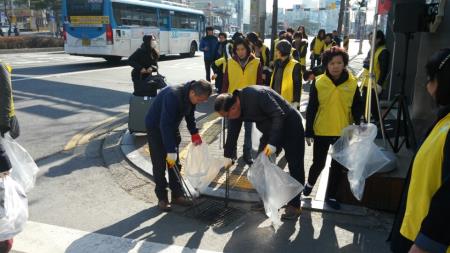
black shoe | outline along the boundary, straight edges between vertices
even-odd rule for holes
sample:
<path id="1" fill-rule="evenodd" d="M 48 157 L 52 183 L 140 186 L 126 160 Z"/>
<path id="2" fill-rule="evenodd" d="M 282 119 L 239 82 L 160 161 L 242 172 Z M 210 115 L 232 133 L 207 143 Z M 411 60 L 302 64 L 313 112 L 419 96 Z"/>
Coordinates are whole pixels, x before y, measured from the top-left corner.
<path id="1" fill-rule="evenodd" d="M 263 202 L 259 202 L 255 204 L 254 204 L 250 207 L 252 211 L 264 211 L 265 209 L 264 210 L 264 206 Z"/>
<path id="2" fill-rule="evenodd" d="M 339 202 L 335 199 L 327 199 L 325 202 L 327 205 L 333 209 L 338 210 L 340 210 L 341 207 Z"/>
<path id="3" fill-rule="evenodd" d="M 245 163 L 250 166 L 253 164 L 253 159 L 251 155 L 251 152 L 244 152 L 243 158 Z"/>
<path id="4" fill-rule="evenodd" d="M 309 186 L 307 185 L 309 184 L 306 184 L 303 190 L 303 195 L 305 196 L 309 196 L 311 193 L 313 188 Z"/>

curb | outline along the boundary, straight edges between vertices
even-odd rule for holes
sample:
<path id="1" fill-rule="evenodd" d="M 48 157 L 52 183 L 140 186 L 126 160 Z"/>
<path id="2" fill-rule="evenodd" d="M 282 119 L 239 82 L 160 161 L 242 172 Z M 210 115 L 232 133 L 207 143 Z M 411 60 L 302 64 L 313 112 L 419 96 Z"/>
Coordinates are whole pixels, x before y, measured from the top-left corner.
<path id="1" fill-rule="evenodd" d="M 64 52 L 64 47 L 50 47 L 48 48 L 29 48 L 11 49 L 0 49 L 0 54 L 5 54 L 20 53 L 24 53 L 43 52 L 57 52 L 59 51 Z"/>

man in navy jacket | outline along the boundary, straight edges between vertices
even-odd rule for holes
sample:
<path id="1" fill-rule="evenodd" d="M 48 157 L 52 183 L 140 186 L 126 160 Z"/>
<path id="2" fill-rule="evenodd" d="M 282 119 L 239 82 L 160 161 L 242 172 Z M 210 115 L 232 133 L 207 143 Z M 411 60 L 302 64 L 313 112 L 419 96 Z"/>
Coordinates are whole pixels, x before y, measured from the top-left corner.
<path id="1" fill-rule="evenodd" d="M 184 117 L 189 131 L 191 135 L 191 139 L 194 145 L 200 145 L 202 141 L 197 129 L 194 114 L 196 105 L 207 101 L 212 92 L 212 87 L 210 83 L 203 80 L 198 81 L 192 81 L 183 85 L 166 87 L 156 96 L 150 107 L 146 117 L 147 136 L 153 168 L 153 175 L 155 182 L 155 191 L 159 201 L 158 206 L 163 211 L 170 211 L 171 207 L 168 201 L 167 188 L 168 184 L 165 177 L 166 165 L 169 169 L 169 187 L 171 190 L 172 200 L 172 204 L 185 205 L 190 205 L 189 201 L 184 198 L 181 185 L 172 169 L 178 161 L 178 146 L 181 141 L 179 130 L 179 125 Z"/>
<path id="2" fill-rule="evenodd" d="M 206 80 L 210 82 L 211 80 L 211 66 L 214 62 L 218 55 L 217 50 L 219 45 L 218 38 L 213 34 L 214 32 L 212 27 L 207 27 L 206 30 L 206 36 L 201 39 L 200 44 L 200 49 L 204 54 L 204 59 L 206 74 Z"/>

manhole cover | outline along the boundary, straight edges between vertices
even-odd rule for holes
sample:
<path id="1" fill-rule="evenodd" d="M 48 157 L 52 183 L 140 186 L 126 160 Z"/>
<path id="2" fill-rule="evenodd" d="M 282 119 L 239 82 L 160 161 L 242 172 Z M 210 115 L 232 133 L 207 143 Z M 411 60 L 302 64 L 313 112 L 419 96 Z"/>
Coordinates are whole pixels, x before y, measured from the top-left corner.
<path id="1" fill-rule="evenodd" d="M 210 226 L 217 227 L 224 227 L 238 220 L 245 215 L 245 212 L 241 209 L 229 206 L 225 206 L 224 202 L 211 199 L 207 199 L 191 207 L 184 212 L 182 216 L 195 219 L 205 223 Z"/>

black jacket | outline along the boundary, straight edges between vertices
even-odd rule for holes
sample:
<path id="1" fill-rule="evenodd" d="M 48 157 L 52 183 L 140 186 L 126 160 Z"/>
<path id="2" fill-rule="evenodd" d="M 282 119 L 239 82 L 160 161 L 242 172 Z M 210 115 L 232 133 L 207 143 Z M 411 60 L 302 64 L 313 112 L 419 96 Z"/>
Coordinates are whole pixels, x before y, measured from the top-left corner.
<path id="1" fill-rule="evenodd" d="M 443 151 L 442 178 L 441 186 L 433 196 L 430 204 L 430 208 L 427 215 L 423 220 L 419 234 L 416 239 L 415 243 L 428 252 L 445 252 L 450 244 L 450 218 L 449 220 L 450 207 L 450 132 L 446 138 Z M 406 209 L 407 196 L 411 178 L 412 168 L 415 156 L 411 162 L 407 177 L 404 186 L 401 203 L 394 221 L 390 237 L 392 253 L 407 253 L 414 243 L 406 238 L 399 232 L 402 225 Z M 450 113 L 450 105 L 439 110 L 438 118 L 426 135 L 427 137 L 437 122 Z"/>
<path id="2" fill-rule="evenodd" d="M 156 52 L 149 49 L 146 49 L 142 47 L 140 47 L 128 58 L 128 62 L 131 67 L 133 67 L 131 74 L 132 79 L 134 83 L 137 81 L 146 79 L 148 76 L 148 74 L 141 75 L 140 71 L 141 71 L 142 68 L 148 68 L 152 66 L 158 66 L 157 62 L 158 58 L 158 56 Z"/>
<path id="3" fill-rule="evenodd" d="M 229 122 L 228 134 L 224 150 L 224 156 L 228 158 L 236 158 L 236 150 L 237 142 L 242 124 L 244 122 L 255 122 L 258 130 L 262 132 L 263 136 L 262 139 L 265 139 L 270 144 L 274 146 L 279 147 L 281 143 L 282 136 L 285 126 L 284 122 L 290 113 L 298 113 L 292 106 L 277 93 L 268 87 L 257 85 L 253 85 L 240 90 L 234 91 L 233 96 L 238 96 L 240 100 L 241 110 L 241 114 L 240 118 L 231 120 Z M 299 122 L 299 127 L 302 127 L 300 120 Z"/>
<path id="4" fill-rule="evenodd" d="M 317 90 L 315 86 L 315 80 L 310 89 L 309 100 L 307 109 L 306 114 L 306 122 L 305 137 L 310 138 L 314 137 L 314 131 L 313 129 L 316 116 L 319 106 L 319 102 L 318 97 Z M 359 89 L 357 87 L 355 94 L 353 98 L 352 111 L 352 115 L 355 123 L 358 124 L 360 123 L 360 119 L 363 113 L 363 104 L 360 93 Z M 329 76 L 333 83 L 337 86 L 343 83 L 348 80 L 349 76 L 348 72 L 345 69 L 340 79 L 335 81 Z M 329 123 L 332 124 L 332 122 Z"/>
<path id="5" fill-rule="evenodd" d="M 9 159 L 6 153 L 2 144 L 0 142 L 0 173 L 2 172 L 9 171 L 11 168 L 12 167 Z"/>

